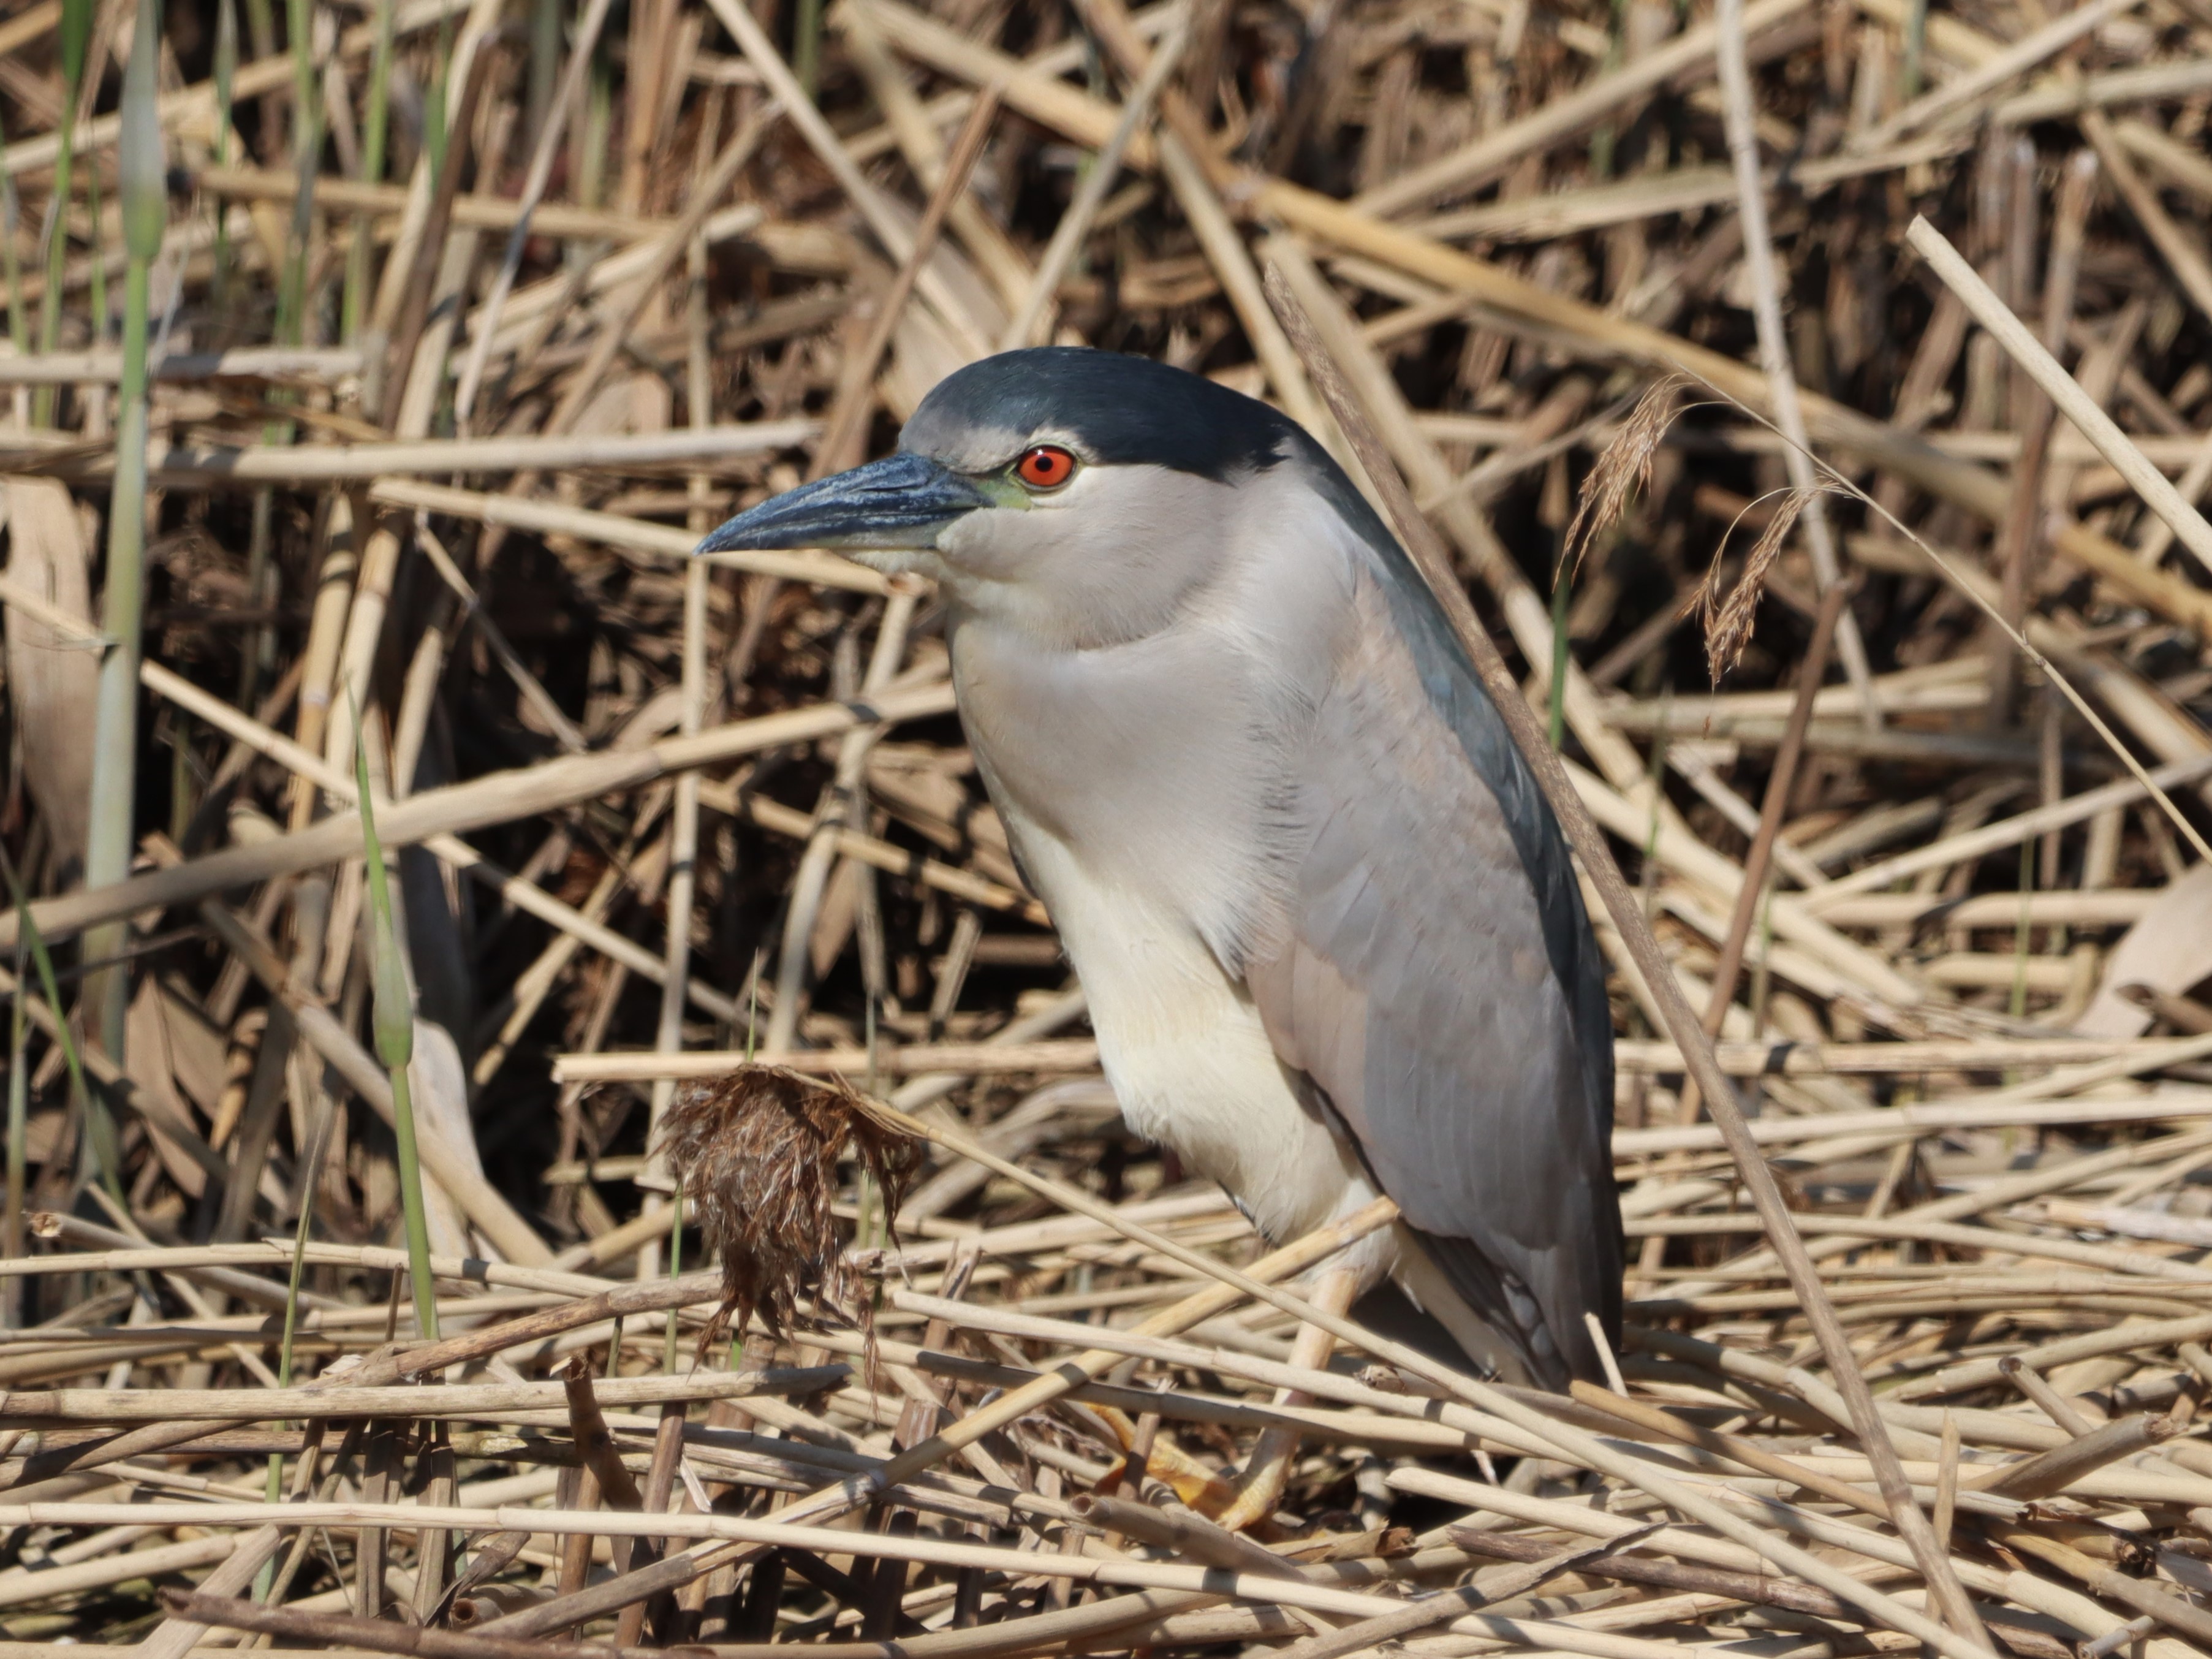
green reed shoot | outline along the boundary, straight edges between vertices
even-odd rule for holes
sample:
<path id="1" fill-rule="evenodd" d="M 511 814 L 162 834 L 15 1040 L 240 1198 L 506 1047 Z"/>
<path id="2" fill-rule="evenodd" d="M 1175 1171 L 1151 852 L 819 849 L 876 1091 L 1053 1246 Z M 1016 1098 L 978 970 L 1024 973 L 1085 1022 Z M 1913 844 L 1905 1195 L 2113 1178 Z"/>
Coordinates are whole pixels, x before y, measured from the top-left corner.
<path id="1" fill-rule="evenodd" d="M 439 1331 L 409 1071 L 413 1045 L 413 1006 L 396 930 L 388 875 L 375 824 L 369 775 L 358 706 L 352 707 L 355 769 L 372 924 L 373 1023 L 377 1051 L 389 1073 L 393 1097 L 394 1127 L 404 1227 L 419 1335 L 435 1340 Z"/>
<path id="2" fill-rule="evenodd" d="M 1555 750 L 1563 745 L 1565 726 L 1565 705 L 1570 663 L 1568 627 L 1571 600 L 1572 569 L 1566 546 L 1562 543 L 1555 572 L 1551 606 L 1553 640 L 1547 718 L 1547 740 Z"/>
<path id="3" fill-rule="evenodd" d="M 212 158 L 216 167 L 231 166 L 234 113 L 234 81 L 240 48 L 235 0 L 218 0 L 213 74 L 217 112 Z M 228 215 L 224 203 L 217 199 L 214 210 L 211 287 L 214 307 L 219 317 L 223 311 L 231 258 L 228 234 Z"/>
<path id="4" fill-rule="evenodd" d="M 441 14 L 431 82 L 423 105 L 423 145 L 428 175 L 434 179 L 442 169 L 447 136 L 447 112 L 450 92 L 450 77 L 454 52 L 449 15 Z"/>
<path id="5" fill-rule="evenodd" d="M 11 174 L 0 164 L 0 273 L 6 283 L 9 338 L 18 356 L 28 353 L 30 347 L 27 313 L 24 302 L 21 267 L 15 240 L 20 224 L 20 201 Z M 4 163 L 6 140 L 4 129 L 0 129 L 0 163 Z"/>
<path id="6" fill-rule="evenodd" d="M 278 1387 L 289 1387 L 293 1382 L 299 1307 L 304 1274 L 306 1245 L 309 1241 L 314 1185 L 327 1158 L 331 1131 L 337 1114 L 336 1103 L 325 1097 L 299 1169 L 297 1212 L 277 1368 Z M 284 1454 L 274 1451 L 269 1455 L 264 1496 L 270 1504 L 283 1501 Z M 265 1602 L 274 1581 L 276 1561 L 266 1562 L 255 1580 L 254 1600 Z M 264 1040 L 275 1040 L 274 1027 Z"/>
<path id="7" fill-rule="evenodd" d="M 799 0 L 793 27 L 792 70 L 799 85 L 810 99 L 816 95 L 819 73 L 823 14 L 822 0 Z"/>
<path id="8" fill-rule="evenodd" d="M 90 823 L 84 870 L 88 888 L 118 883 L 127 876 L 134 842 L 139 673 L 143 629 L 147 486 L 149 319 L 151 271 L 167 228 L 166 163 L 157 109 L 159 26 L 158 0 L 140 0 L 122 95 L 117 162 L 125 259 L 125 331 L 108 528 L 103 627 L 108 647 L 100 661 L 96 694 Z M 121 1065 L 129 991 L 129 969 L 118 963 L 99 969 L 86 987 L 86 1001 L 106 1053 Z M 120 955 L 128 936 L 125 921 L 88 931 L 82 949 L 90 961 Z"/>
<path id="9" fill-rule="evenodd" d="M 15 994 L 12 1006 L 7 1108 L 4 1214 L 0 1214 L 0 1254 L 12 1259 L 26 1254 L 24 1230 L 27 1142 L 27 1000 L 24 983 L 27 950 L 20 931 L 15 950 Z M 0 1320 L 13 1324 L 12 1308 L 0 1308 Z M 19 1304 L 24 1290 L 18 1285 L 10 1299 Z"/>
<path id="10" fill-rule="evenodd" d="M 290 242 L 277 296 L 276 335 L 283 343 L 297 345 L 305 340 L 307 263 L 313 216 L 313 184 L 322 144 L 322 131 L 313 56 L 313 0 L 288 0 L 287 22 L 293 71 L 293 145 L 296 185 Z"/>
<path id="11" fill-rule="evenodd" d="M 363 182 L 373 185 L 381 182 L 385 169 L 389 118 L 389 92 L 395 27 L 395 0 L 376 0 L 377 28 L 362 131 L 361 156 Z M 358 338 L 368 279 L 371 241 L 369 216 L 365 214 L 356 216 L 342 303 L 342 337 L 349 342 Z"/>
<path id="12" fill-rule="evenodd" d="M 88 302 L 89 310 L 91 340 L 95 346 L 106 343 L 109 320 L 106 259 L 95 258 L 88 265 Z M 88 167 L 85 173 L 86 208 L 89 222 L 96 228 L 102 223 L 103 209 L 101 200 L 100 168 L 95 166 Z"/>
<path id="13" fill-rule="evenodd" d="M 120 1202 L 118 1140 L 103 1096 L 93 1091 L 82 1066 L 82 1056 L 65 1017 L 52 957 L 30 907 L 28 897 L 3 843 L 0 843 L 0 878 L 4 878 L 19 921 L 19 938 L 37 972 L 46 1004 L 55 1015 L 57 1039 L 61 1048 L 81 1121 L 90 1166 L 84 1175 L 100 1179 L 112 1197 Z M 27 992 L 19 969 L 15 1000 L 18 1015 L 24 1014 Z"/>
<path id="14" fill-rule="evenodd" d="M 40 352 L 54 352 L 58 347 L 67 245 L 67 212 L 71 192 L 76 115 L 94 17 L 94 0 L 63 0 L 57 45 L 64 85 L 46 246 L 46 285 L 41 296 L 39 340 Z M 42 427 L 52 424 L 56 387 L 39 387 L 33 396 L 33 424 Z"/>

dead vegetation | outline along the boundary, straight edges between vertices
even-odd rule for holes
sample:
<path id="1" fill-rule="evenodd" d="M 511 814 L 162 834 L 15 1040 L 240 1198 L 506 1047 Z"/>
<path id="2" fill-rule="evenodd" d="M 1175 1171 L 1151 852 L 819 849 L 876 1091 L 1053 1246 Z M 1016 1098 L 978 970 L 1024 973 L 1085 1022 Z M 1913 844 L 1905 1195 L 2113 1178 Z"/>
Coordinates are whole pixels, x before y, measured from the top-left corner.
<path id="1" fill-rule="evenodd" d="M 811 1079 L 787 1068 L 747 1065 L 720 1079 L 680 1087 L 665 1120 L 663 1147 L 678 1191 L 689 1196 L 703 1242 L 721 1267 L 725 1302 L 700 1339 L 701 1357 L 725 1334 L 729 1315 L 742 1331 L 757 1318 L 771 1335 L 782 1339 L 799 1324 L 803 1305 L 856 1325 L 870 1317 L 832 1205 L 842 1182 L 841 1164 L 849 1158 L 878 1202 L 867 1228 L 888 1237 L 896 1231 L 897 1207 L 921 1161 L 921 1147 L 872 1118 L 849 1084 L 841 1078 Z"/>
<path id="2" fill-rule="evenodd" d="M 2193 509 L 2212 483 L 2212 18 L 2200 0 L 1755 0 L 1749 5 L 927 0 L 199 3 L 0 0 L 6 793 L 10 1081 L 0 1310 L 0 1659 L 180 1658 L 257 1644 L 500 1659 L 696 1644 L 955 1659 L 1146 1649 L 1838 1659 L 1905 1650 L 2177 1659 L 2212 1645 L 2212 1273 L 2210 531 Z M 1120 1122 L 1073 981 L 961 745 L 933 597 L 820 554 L 685 556 L 730 511 L 882 449 L 929 384 L 988 350 L 1054 338 L 1164 357 L 1277 401 L 1359 470 L 1493 631 L 1631 887 L 1590 872 L 1620 1034 L 1617 1164 L 1633 1253 L 1617 1386 L 1549 1398 L 1448 1374 L 1307 1299 L 1308 1276 L 1389 1208 L 1275 1244 Z M 413 1310 L 399 1123 L 417 1140 L 434 1318 Z M 1288 1490 L 1244 1533 L 1218 1527 L 1264 1449 L 1295 1447 Z M 365 775 L 395 896 L 382 931 L 354 805 Z M 411 1042 L 373 1017 L 396 951 L 418 1012 Z M 1726 1146 L 1739 1099 L 1779 1192 Z"/>

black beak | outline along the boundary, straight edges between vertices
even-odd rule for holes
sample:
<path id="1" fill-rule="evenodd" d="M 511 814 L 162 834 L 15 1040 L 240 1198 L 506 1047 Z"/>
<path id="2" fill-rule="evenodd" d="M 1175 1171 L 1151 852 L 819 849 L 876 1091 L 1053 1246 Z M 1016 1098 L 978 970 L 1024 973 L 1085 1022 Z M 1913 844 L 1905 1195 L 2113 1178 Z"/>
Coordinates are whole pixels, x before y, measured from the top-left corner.
<path id="1" fill-rule="evenodd" d="M 729 520 L 700 543 L 696 552 L 814 548 L 854 550 L 923 550 L 935 547 L 937 534 L 968 513 L 993 504 L 991 498 L 969 480 L 926 458 L 903 452 L 788 491 Z"/>

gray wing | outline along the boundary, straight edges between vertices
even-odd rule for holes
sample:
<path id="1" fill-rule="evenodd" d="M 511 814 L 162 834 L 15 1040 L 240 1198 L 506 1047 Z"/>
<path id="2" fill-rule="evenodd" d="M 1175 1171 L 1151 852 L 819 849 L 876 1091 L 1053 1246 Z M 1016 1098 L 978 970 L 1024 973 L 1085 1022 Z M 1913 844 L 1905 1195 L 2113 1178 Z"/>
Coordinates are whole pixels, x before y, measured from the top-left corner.
<path id="1" fill-rule="evenodd" d="M 1533 1378 L 1556 1389 L 1571 1376 L 1602 1376 L 1582 1316 L 1592 1311 L 1618 1342 L 1622 1233 L 1611 1161 L 1612 1037 L 1601 964 L 1563 840 L 1531 775 L 1409 561 L 1374 525 L 1338 668 L 1287 782 L 1293 866 L 1274 936 L 1248 957 L 1245 975 L 1280 1056 L 1318 1088 L 1454 1287 L 1522 1353 Z"/>

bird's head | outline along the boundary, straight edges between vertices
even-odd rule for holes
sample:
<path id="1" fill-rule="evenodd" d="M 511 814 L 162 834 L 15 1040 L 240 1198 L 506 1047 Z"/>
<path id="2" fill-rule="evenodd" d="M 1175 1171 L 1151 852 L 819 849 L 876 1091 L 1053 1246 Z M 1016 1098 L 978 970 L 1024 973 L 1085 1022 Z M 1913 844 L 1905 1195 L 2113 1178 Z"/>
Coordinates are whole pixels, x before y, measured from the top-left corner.
<path id="1" fill-rule="evenodd" d="M 1267 511 L 1265 480 L 1293 472 L 1316 482 L 1335 471 L 1300 428 L 1267 405 L 1194 374 L 1147 360 L 1068 347 L 1005 352 L 966 367 L 937 385 L 906 425 L 895 454 L 772 497 L 720 526 L 698 550 L 830 548 L 885 573 L 913 571 L 942 580 L 966 608 L 1016 613 L 1024 623 L 1071 641 L 1095 641 L 1148 631 L 1182 596 L 1206 580 L 1230 541 L 1231 526 Z"/>

